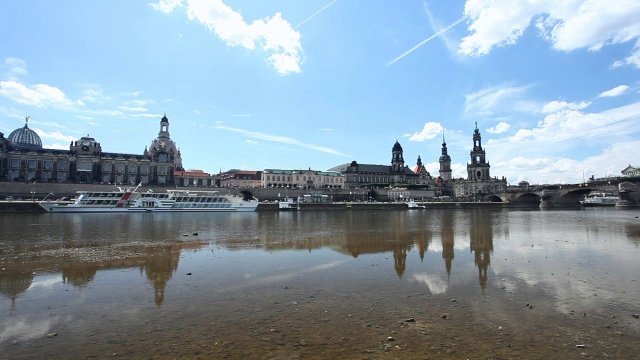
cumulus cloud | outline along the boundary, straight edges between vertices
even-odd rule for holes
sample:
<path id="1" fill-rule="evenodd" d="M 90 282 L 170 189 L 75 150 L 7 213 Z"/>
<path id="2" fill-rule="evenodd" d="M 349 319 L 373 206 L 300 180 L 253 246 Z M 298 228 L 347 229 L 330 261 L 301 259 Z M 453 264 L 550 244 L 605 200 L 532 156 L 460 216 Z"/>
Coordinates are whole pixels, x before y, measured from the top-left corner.
<path id="1" fill-rule="evenodd" d="M 491 127 L 487 129 L 488 132 L 494 134 L 499 134 L 503 133 L 507 131 L 511 128 L 511 125 L 505 122 L 501 122 L 495 126 Z"/>
<path id="2" fill-rule="evenodd" d="M 118 109 L 125 111 L 139 112 L 143 112 L 147 111 L 147 108 L 143 107 L 137 107 L 123 106 L 119 106 Z"/>
<path id="3" fill-rule="evenodd" d="M 598 97 L 615 97 L 624 94 L 629 87 L 626 85 L 620 85 L 616 87 L 607 91 L 605 91 L 598 95 Z"/>
<path id="4" fill-rule="evenodd" d="M 37 84 L 32 86 L 28 86 L 16 81 L 0 81 L 0 95 L 1 95 L 18 103 L 40 107 L 44 107 L 48 104 L 65 105 L 71 105 L 73 102 L 67 98 L 65 94 L 61 90 L 56 87 L 44 84 Z"/>
<path id="5" fill-rule="evenodd" d="M 439 134 L 444 130 L 440 123 L 434 122 L 428 122 L 424 124 L 422 131 L 411 134 L 405 134 L 404 136 L 409 138 L 410 141 L 416 141 L 421 142 L 435 137 Z"/>
<path id="6" fill-rule="evenodd" d="M 68 142 L 73 141 L 78 139 L 76 138 L 78 137 L 65 135 L 60 132 L 46 132 L 38 128 L 33 128 L 33 131 L 37 133 L 41 138 L 48 138 L 56 140 L 66 141 Z"/>
<path id="7" fill-rule="evenodd" d="M 255 20 L 250 23 L 246 22 L 240 12 L 234 10 L 220 0 L 205 1 L 199 0 L 162 0 L 157 3 L 153 4 L 154 9 L 168 13 L 172 12 L 179 7 L 185 7 L 189 19 L 197 21 L 205 26 L 229 46 L 241 46 L 250 50 L 255 50 L 257 46 L 269 54 L 268 60 L 278 73 L 285 75 L 289 73 L 300 73 L 302 60 L 301 56 L 302 48 L 300 41 L 300 35 L 287 20 L 283 19 L 281 14 L 277 13 L 272 17 Z"/>
<path id="8" fill-rule="evenodd" d="M 552 101 L 545 104 L 542 109 L 542 113 L 551 113 L 559 111 L 566 109 L 577 110 L 583 109 L 589 106 L 592 103 L 590 102 L 571 103 L 563 101 Z"/>
<path id="9" fill-rule="evenodd" d="M 596 51 L 607 45 L 627 42 L 640 36 L 640 25 L 637 20 L 640 16 L 640 8 L 635 0 L 618 0 L 614 2 L 602 0 L 583 1 L 571 0 L 550 0 L 528 1 L 496 0 L 490 2 L 482 0 L 467 0 L 464 11 L 469 20 L 469 35 L 463 38 L 458 51 L 465 55 L 486 55 L 495 47 L 514 44 L 534 22 L 542 38 L 552 43 L 553 48 L 562 51 L 569 51 L 581 48 L 587 48 L 592 51 Z"/>

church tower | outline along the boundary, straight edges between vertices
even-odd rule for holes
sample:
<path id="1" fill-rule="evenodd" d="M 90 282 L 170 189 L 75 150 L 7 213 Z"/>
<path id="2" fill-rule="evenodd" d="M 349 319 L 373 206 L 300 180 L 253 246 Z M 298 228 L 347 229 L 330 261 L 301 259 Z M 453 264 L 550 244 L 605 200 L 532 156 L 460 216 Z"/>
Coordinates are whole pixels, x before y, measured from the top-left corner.
<path id="1" fill-rule="evenodd" d="M 392 149 L 392 161 L 391 159 L 392 171 L 394 173 L 400 173 L 404 172 L 404 167 L 403 150 L 401 146 L 398 141 L 396 141 Z"/>
<path id="2" fill-rule="evenodd" d="M 440 168 L 439 172 L 441 177 L 444 181 L 448 181 L 452 180 L 451 158 L 448 154 L 444 133 L 443 134 L 442 153 L 439 159 Z"/>
<path id="3" fill-rule="evenodd" d="M 486 161 L 486 155 L 484 150 L 481 145 L 481 137 L 476 121 L 476 126 L 474 131 L 473 138 L 474 146 L 470 153 L 471 162 L 467 164 L 468 180 L 485 180 L 490 179 L 490 171 L 489 173 L 490 165 Z"/>

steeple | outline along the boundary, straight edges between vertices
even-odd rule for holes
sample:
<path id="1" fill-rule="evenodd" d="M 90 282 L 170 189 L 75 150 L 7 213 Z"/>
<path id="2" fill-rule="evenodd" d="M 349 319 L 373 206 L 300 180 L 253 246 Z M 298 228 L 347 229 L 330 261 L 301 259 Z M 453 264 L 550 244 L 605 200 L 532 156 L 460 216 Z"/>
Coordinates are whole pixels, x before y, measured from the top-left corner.
<path id="1" fill-rule="evenodd" d="M 448 181 L 452 179 L 451 158 L 448 154 L 444 133 L 443 133 L 442 154 L 439 159 L 440 167 L 440 176 L 443 180 Z"/>

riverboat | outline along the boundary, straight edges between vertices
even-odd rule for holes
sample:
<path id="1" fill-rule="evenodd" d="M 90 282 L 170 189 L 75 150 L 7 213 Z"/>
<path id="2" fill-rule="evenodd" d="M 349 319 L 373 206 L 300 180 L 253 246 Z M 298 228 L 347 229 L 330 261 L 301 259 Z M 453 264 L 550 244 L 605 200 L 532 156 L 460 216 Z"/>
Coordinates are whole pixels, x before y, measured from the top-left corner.
<path id="1" fill-rule="evenodd" d="M 424 205 L 420 205 L 417 203 L 412 199 L 407 202 L 407 208 L 410 210 L 414 210 L 425 209 L 425 207 Z"/>
<path id="2" fill-rule="evenodd" d="M 133 190 L 119 188 L 119 191 L 109 192 L 79 192 L 79 196 L 71 203 L 43 201 L 38 204 L 48 212 L 57 213 L 118 213 L 141 212 L 246 212 L 255 211 L 259 203 L 256 199 L 246 200 L 241 196 L 220 194 L 216 191 L 167 190 L 166 192 L 154 192 L 150 191 L 142 193 L 136 192 L 137 188 Z"/>
<path id="3" fill-rule="evenodd" d="M 582 206 L 589 207 L 614 206 L 615 206 L 619 199 L 619 197 L 611 194 L 596 192 L 598 193 L 592 193 L 586 196 L 580 203 Z"/>
<path id="4" fill-rule="evenodd" d="M 295 211 L 300 210 L 299 199 L 297 201 L 292 198 L 287 197 L 283 200 L 279 202 L 279 207 L 277 208 L 281 211 Z"/>

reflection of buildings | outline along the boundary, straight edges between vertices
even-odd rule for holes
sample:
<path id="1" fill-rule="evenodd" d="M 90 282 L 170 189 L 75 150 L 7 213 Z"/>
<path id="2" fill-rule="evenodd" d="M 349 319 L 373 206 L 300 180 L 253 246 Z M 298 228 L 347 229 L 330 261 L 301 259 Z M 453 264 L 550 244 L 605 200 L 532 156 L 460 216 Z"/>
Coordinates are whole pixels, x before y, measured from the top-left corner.
<path id="1" fill-rule="evenodd" d="M 470 226 L 470 251 L 474 253 L 474 264 L 478 267 L 479 275 L 479 282 L 482 289 L 484 291 L 487 281 L 487 272 L 490 265 L 490 256 L 493 249 L 493 240 L 492 217 L 490 212 L 485 209 L 475 209 L 470 212 L 471 219 Z"/>
<path id="2" fill-rule="evenodd" d="M 442 250 L 442 256 L 445 261 L 445 265 L 447 273 L 447 277 L 450 278 L 452 265 L 452 262 L 455 256 L 454 251 L 454 238 L 453 227 L 452 214 L 450 211 L 446 211 L 443 215 L 442 222 L 441 232 Z"/>
<path id="3" fill-rule="evenodd" d="M 145 273 L 147 279 L 154 289 L 155 303 L 160 306 L 163 302 L 166 285 L 177 269 L 181 250 L 189 248 L 199 248 L 203 245 L 199 243 L 176 243 L 176 244 L 124 246 L 120 247 L 108 246 L 101 250 L 109 253 L 110 258 L 90 262 L 82 259 L 63 259 L 44 256 L 32 256 L 27 263 L 18 258 L 10 259 L 4 263 L 5 270 L 0 271 L 0 293 L 11 299 L 14 307 L 18 296 L 29 289 L 33 280 L 33 273 L 58 269 L 61 273 L 64 283 L 77 287 L 85 287 L 93 281 L 98 270 L 122 269 L 139 267 L 140 271 Z M 78 253 L 82 253 L 86 249 L 77 249 Z M 107 256 L 91 254 L 96 257 Z"/>

